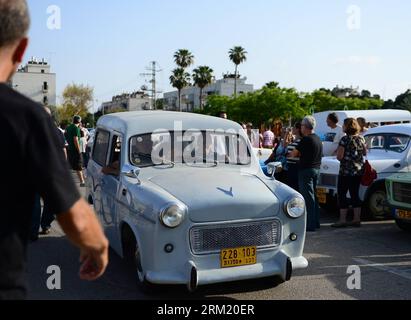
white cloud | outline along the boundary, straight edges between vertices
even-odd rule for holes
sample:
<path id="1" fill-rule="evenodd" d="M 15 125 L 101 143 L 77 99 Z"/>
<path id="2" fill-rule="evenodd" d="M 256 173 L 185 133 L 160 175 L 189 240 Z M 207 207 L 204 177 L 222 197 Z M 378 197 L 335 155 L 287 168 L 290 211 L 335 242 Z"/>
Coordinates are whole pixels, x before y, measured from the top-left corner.
<path id="1" fill-rule="evenodd" d="M 335 65 L 359 65 L 374 66 L 378 65 L 382 63 L 382 58 L 377 56 L 350 56 L 348 57 L 344 57 L 336 59 L 333 63 Z"/>

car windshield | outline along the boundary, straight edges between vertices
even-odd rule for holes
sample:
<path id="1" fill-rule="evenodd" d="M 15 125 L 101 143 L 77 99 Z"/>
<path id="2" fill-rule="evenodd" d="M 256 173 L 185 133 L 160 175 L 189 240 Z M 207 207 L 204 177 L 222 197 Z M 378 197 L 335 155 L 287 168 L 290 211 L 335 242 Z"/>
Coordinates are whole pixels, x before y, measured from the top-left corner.
<path id="1" fill-rule="evenodd" d="M 166 132 L 152 133 L 135 136 L 130 139 L 130 163 L 139 167 L 145 167 L 170 164 L 174 163 L 197 164 L 221 164 L 248 165 L 251 161 L 251 154 L 245 139 L 236 133 L 221 133 L 213 131 L 187 131 L 183 132 Z"/>
<path id="2" fill-rule="evenodd" d="M 390 151 L 398 153 L 402 153 L 407 149 L 410 142 L 410 136 L 401 134 L 378 134 L 376 135 L 369 135 L 365 137 L 367 145 L 368 150 L 383 150 Z"/>

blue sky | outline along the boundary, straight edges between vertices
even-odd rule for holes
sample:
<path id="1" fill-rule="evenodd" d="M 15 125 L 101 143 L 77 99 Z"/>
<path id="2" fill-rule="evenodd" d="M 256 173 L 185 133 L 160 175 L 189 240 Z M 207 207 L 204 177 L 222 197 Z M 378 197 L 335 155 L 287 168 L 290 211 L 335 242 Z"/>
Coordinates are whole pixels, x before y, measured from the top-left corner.
<path id="1" fill-rule="evenodd" d="M 110 99 L 112 95 L 137 89 L 146 82 L 140 75 L 151 60 L 156 60 L 163 70 L 159 75 L 159 88 L 165 91 L 172 89 L 167 81 L 173 66 L 173 52 L 180 48 L 186 48 L 194 52 L 196 65 L 209 65 L 214 69 L 216 77 L 234 69 L 227 56 L 228 50 L 235 45 L 242 45 L 248 52 L 248 61 L 240 67 L 240 73 L 258 88 L 270 81 L 278 81 L 283 86 L 291 86 L 303 91 L 310 91 L 322 87 L 332 88 L 336 85 L 355 86 L 380 94 L 385 98 L 392 98 L 411 87 L 411 40 L 409 42 L 411 2 L 400 0 L 309 0 L 257 0 L 253 1 L 237 0 L 210 0 L 206 1 L 172 0 L 28 0 L 32 16 L 31 41 L 27 56 L 44 57 L 51 61 L 53 71 L 57 73 L 58 96 L 65 86 L 73 82 L 91 85 L 95 90 L 95 98 L 101 102 Z M 61 8 L 61 30 L 49 30 L 47 9 L 52 4 Z M 346 23 L 353 16 L 346 11 L 352 4 L 361 9 L 359 29 L 351 30 Z"/>

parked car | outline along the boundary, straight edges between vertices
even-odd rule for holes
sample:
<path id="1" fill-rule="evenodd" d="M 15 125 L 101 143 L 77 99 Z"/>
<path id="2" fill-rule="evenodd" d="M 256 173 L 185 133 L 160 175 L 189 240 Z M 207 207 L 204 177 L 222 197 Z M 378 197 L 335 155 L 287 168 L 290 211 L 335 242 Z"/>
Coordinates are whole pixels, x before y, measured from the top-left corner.
<path id="1" fill-rule="evenodd" d="M 112 247 L 119 255 L 134 262 L 138 283 L 143 287 L 154 284 L 185 284 L 191 291 L 202 285 L 257 278 L 277 277 L 284 281 L 290 280 L 293 270 L 308 267 L 308 262 L 303 256 L 306 223 L 305 212 L 305 203 L 302 197 L 292 189 L 264 175 L 243 129 L 238 124 L 224 119 L 192 114 L 158 111 L 143 111 L 106 115 L 98 121 L 91 160 L 88 167 L 87 192 L 89 202 L 93 204 Z M 204 154 L 197 150 L 209 149 L 208 141 L 212 141 L 211 152 Z"/>
<path id="2" fill-rule="evenodd" d="M 328 116 L 331 112 L 335 112 L 338 116 L 339 120 L 339 125 L 343 125 L 346 118 L 364 118 L 369 123 L 375 126 L 381 126 L 388 123 L 395 124 L 411 123 L 411 112 L 404 110 L 350 110 L 348 111 L 328 111 L 314 114 L 314 118 L 316 119 L 317 123 L 316 133 L 320 136 L 323 142 L 325 156 L 332 156 L 334 151 L 335 146 L 333 144 L 335 133 L 331 133 L 326 121 Z"/>
<path id="3" fill-rule="evenodd" d="M 397 224 L 402 230 L 406 231 L 411 232 L 411 173 L 403 174 L 396 174 L 390 177 L 386 181 L 388 200 L 389 204 L 393 210 L 394 216 Z"/>
<path id="4" fill-rule="evenodd" d="M 377 180 L 369 187 L 360 186 L 360 196 L 364 203 L 364 209 L 368 216 L 377 219 L 382 218 L 390 214 L 390 209 L 386 206 L 387 196 L 385 185 L 385 180 L 393 174 L 411 172 L 411 124 L 399 124 L 374 128 L 369 130 L 365 136 L 368 149 L 368 159 L 371 165 L 376 169 L 378 176 Z M 337 208 L 337 189 L 340 164 L 336 157 L 324 157 L 322 163 L 319 182 L 317 192 L 319 201 L 325 210 L 331 210 Z"/>

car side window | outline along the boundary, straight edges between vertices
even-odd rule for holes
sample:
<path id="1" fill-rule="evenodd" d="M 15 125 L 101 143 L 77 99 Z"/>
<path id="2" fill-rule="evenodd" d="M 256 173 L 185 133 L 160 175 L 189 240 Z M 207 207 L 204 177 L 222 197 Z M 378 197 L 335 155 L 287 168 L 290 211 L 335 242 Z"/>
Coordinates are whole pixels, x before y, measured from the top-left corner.
<path id="1" fill-rule="evenodd" d="M 122 144 L 122 139 L 119 135 L 114 135 L 111 140 L 111 145 L 108 165 L 103 167 L 102 172 L 107 175 L 111 175 L 117 177 L 119 177 L 120 173 L 121 150 Z"/>
<path id="2" fill-rule="evenodd" d="M 96 134 L 92 158 L 96 163 L 103 167 L 106 165 L 106 162 L 108 151 L 110 139 L 110 133 L 106 131 L 102 130 L 98 130 Z"/>
<path id="3" fill-rule="evenodd" d="M 409 136 L 401 135 L 390 135 L 388 141 L 388 145 L 387 149 L 394 152 L 401 153 L 407 149 L 410 141 L 410 137 Z"/>

